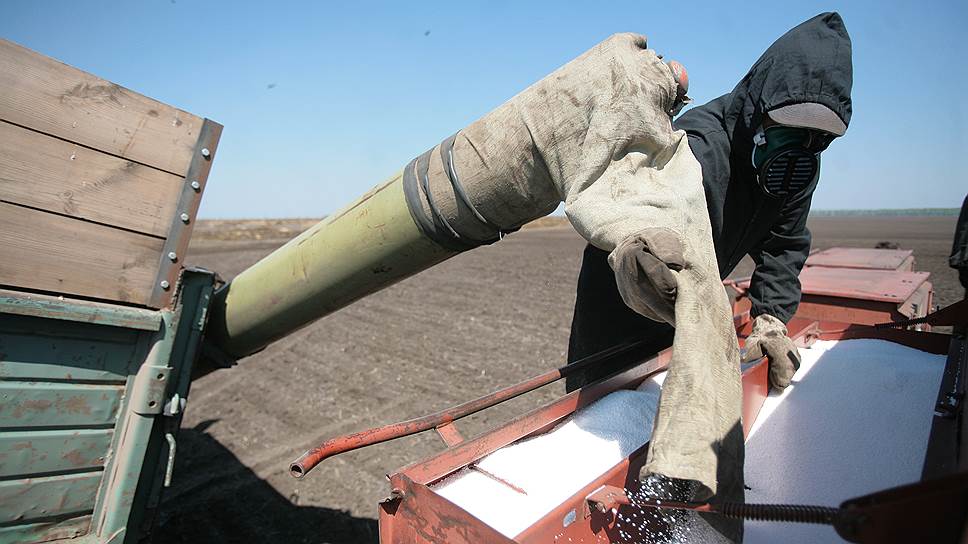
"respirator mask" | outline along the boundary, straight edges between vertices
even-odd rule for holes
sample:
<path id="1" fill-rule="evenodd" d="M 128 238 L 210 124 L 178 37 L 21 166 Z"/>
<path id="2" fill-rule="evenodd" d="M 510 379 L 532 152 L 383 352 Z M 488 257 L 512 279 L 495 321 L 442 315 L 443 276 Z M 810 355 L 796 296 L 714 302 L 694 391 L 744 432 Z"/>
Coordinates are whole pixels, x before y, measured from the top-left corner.
<path id="1" fill-rule="evenodd" d="M 752 161 L 760 188 L 766 195 L 776 198 L 790 198 L 803 194 L 812 184 L 819 172 L 820 162 L 820 153 L 827 148 L 834 136 L 821 131 L 789 126 L 775 125 L 759 130 L 754 136 L 754 146 Z"/>

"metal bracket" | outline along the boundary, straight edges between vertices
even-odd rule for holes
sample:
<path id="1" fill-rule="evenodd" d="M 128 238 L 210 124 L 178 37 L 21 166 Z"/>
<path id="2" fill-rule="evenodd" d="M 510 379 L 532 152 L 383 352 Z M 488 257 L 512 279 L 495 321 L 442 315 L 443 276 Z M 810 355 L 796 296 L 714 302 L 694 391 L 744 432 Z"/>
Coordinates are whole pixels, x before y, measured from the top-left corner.
<path id="1" fill-rule="evenodd" d="M 141 367 L 135 378 L 129 403 L 133 412 L 142 415 L 153 415 L 162 413 L 165 406 L 165 395 L 171 371 L 171 367 L 151 365 L 146 364 Z"/>
<path id="2" fill-rule="evenodd" d="M 163 414 L 168 417 L 174 417 L 183 412 L 187 403 L 187 399 L 183 398 L 176 392 L 164 405 Z"/>
<path id="3" fill-rule="evenodd" d="M 398 488 L 393 488 L 388 496 L 384 499 L 380 501 L 381 504 L 388 503 L 395 501 L 402 500 L 405 496 L 405 492 Z"/>
<path id="4" fill-rule="evenodd" d="M 586 497 L 584 513 L 586 518 L 590 517 L 594 511 L 607 515 L 613 510 L 623 505 L 627 505 L 632 504 L 625 490 L 611 485 L 602 485 Z"/>
<path id="5" fill-rule="evenodd" d="M 455 422 L 447 422 L 434 428 L 446 446 L 451 447 L 458 445 L 465 440 L 457 428 Z"/>
<path id="6" fill-rule="evenodd" d="M 155 308 L 167 307 L 171 302 L 176 289 L 179 271 L 182 267 L 202 195 L 210 170 L 222 128 L 218 123 L 205 119 L 199 131 L 199 135 L 188 170 L 185 175 L 179 200 L 172 219 L 158 265 L 158 272 L 152 291 L 149 306 Z"/>

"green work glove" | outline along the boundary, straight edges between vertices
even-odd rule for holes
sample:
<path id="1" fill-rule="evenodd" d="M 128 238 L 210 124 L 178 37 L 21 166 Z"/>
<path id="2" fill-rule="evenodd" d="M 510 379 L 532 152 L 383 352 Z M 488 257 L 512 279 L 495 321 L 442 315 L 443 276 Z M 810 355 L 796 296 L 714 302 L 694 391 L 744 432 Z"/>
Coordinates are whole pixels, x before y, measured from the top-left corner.
<path id="1" fill-rule="evenodd" d="M 625 304 L 638 313 L 655 321 L 664 322 L 675 325 L 675 304 L 678 285 L 675 272 L 681 271 L 684 266 L 683 248 L 678 235 L 671 230 L 664 228 L 650 228 L 626 238 L 609 256 L 609 263 L 615 273 L 617 287 Z"/>
<path id="2" fill-rule="evenodd" d="M 788 386 L 793 376 L 800 366 L 801 361 L 797 347 L 787 335 L 788 331 L 784 323 L 777 318 L 767 314 L 761 314 L 755 318 L 751 333 L 746 340 L 743 362 L 749 362 L 764 356 L 769 358 L 769 381 L 771 388 L 781 391 Z"/>

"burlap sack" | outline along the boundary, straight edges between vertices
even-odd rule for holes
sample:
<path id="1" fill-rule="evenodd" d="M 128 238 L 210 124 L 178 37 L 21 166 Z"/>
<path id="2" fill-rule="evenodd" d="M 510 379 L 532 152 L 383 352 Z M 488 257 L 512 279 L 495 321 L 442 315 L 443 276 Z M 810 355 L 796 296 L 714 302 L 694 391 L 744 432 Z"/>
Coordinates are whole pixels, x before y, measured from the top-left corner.
<path id="1" fill-rule="evenodd" d="M 592 243 L 601 247 L 648 229 L 663 228 L 679 234 L 685 263 L 681 271 L 673 271 L 678 285 L 675 307 L 675 335 L 669 373 L 664 382 L 646 467 L 648 471 L 679 479 L 696 480 L 704 486 L 698 499 L 716 493 L 718 463 L 727 463 L 741 478 L 742 462 L 742 435 L 741 426 L 742 396 L 738 347 L 728 298 L 720 280 L 706 207 L 700 166 L 689 149 L 686 135 L 680 131 L 671 157 L 658 168 L 644 154 L 633 152 L 610 165 L 599 180 L 565 208 L 573 223 Z"/>
<path id="2" fill-rule="evenodd" d="M 439 144 L 410 166 L 420 170 L 424 156 L 429 190 L 438 210 L 453 228 L 473 239 L 484 240 L 494 237 L 494 231 L 481 223 L 456 194 L 444 165 L 452 156 L 454 169 L 474 206 L 491 223 L 507 231 L 551 212 L 564 200 L 568 206 L 600 178 L 611 163 L 636 150 L 655 160 L 675 143 L 669 113 L 676 98 L 676 84 L 669 69 L 646 44 L 645 37 L 633 34 L 617 34 L 560 68 L 455 135 L 451 152 Z M 608 243 L 610 251 L 619 240 L 610 234 L 592 242 Z M 596 228 L 595 220 L 581 222 L 580 232 Z M 422 201 L 427 216 L 435 215 L 425 197 Z"/>
<path id="3" fill-rule="evenodd" d="M 676 99 L 676 84 L 668 67 L 647 47 L 644 36 L 618 33 L 535 84 L 457 134 L 413 161 L 405 172 L 420 199 L 423 213 L 438 227 L 471 241 L 494 240 L 496 229 L 509 230 L 553 211 L 563 200 L 568 218 L 584 239 L 609 252 L 628 237 L 647 228 L 666 228 L 681 236 L 686 266 L 677 274 L 676 329 L 673 360 L 663 388 L 647 469 L 671 477 L 699 481 L 704 497 L 717 491 L 717 468 L 722 478 L 739 475 L 728 484 L 732 490 L 742 476 L 741 392 L 738 350 L 727 297 L 719 278 L 702 183 L 702 169 L 690 151 L 685 133 L 673 130 L 670 115 Z"/>

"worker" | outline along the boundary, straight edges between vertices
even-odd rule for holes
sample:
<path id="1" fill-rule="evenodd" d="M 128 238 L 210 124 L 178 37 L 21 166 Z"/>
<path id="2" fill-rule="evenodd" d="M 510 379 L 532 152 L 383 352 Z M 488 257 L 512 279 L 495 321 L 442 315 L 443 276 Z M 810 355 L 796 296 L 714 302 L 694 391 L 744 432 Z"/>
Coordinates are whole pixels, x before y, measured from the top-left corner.
<path id="1" fill-rule="evenodd" d="M 773 43 L 732 91 L 704 105 L 688 110 L 674 121 L 674 128 L 686 131 L 690 148 L 701 166 L 704 191 L 720 279 L 725 278 L 747 254 L 755 263 L 748 293 L 752 305 L 753 329 L 746 343 L 745 360 L 769 356 L 769 384 L 776 391 L 788 386 L 801 361 L 796 347 L 787 336 L 786 324 L 797 310 L 801 294 L 798 276 L 810 251 L 811 237 L 805 222 L 819 177 L 820 157 L 831 141 L 845 133 L 851 117 L 851 42 L 840 15 L 827 12 L 798 25 Z M 611 254 L 588 243 L 582 261 L 568 353 L 569 363 L 631 340 L 668 335 L 674 322 L 671 318 L 677 294 L 675 271 L 681 270 L 681 255 L 668 248 L 637 247 L 630 264 L 622 265 L 621 248 Z M 617 370 L 602 366 L 570 379 L 567 388 L 574 389 Z M 737 432 L 731 449 L 739 467 L 721 462 L 720 470 L 742 470 L 742 432 Z M 728 500 L 742 499 L 741 473 L 730 489 L 724 489 L 721 475 L 719 492 L 733 495 Z M 739 540 L 742 527 L 733 527 L 728 537 Z M 675 432 L 690 432 L 686 427 Z"/>

